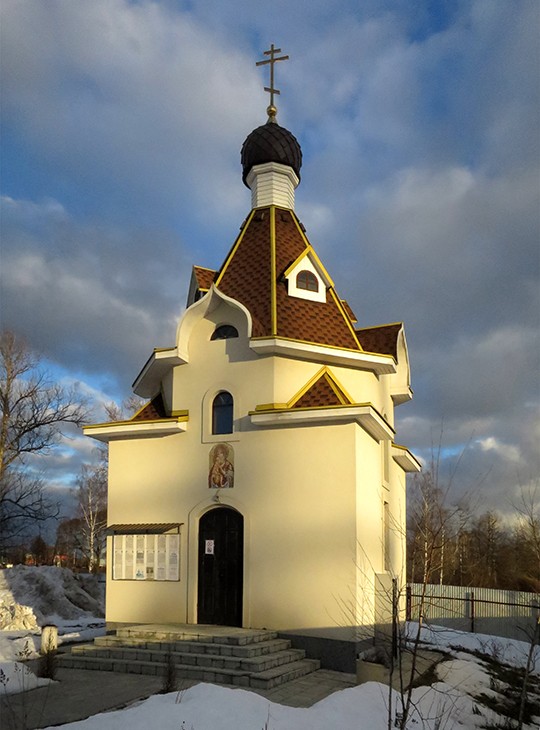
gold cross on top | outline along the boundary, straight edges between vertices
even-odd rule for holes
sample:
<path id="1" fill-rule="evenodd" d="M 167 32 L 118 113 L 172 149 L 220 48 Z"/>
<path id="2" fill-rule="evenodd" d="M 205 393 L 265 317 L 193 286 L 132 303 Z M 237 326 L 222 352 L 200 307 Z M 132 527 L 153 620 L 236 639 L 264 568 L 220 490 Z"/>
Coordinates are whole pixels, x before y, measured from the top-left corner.
<path id="1" fill-rule="evenodd" d="M 270 64 L 270 87 L 264 87 L 265 91 L 270 93 L 270 104 L 267 110 L 269 117 L 269 121 L 274 121 L 275 117 L 277 113 L 277 109 L 274 104 L 274 94 L 280 95 L 280 91 L 274 87 L 274 64 L 279 61 L 288 60 L 290 56 L 286 55 L 279 57 L 275 55 L 281 53 L 281 48 L 274 48 L 274 44 L 271 44 L 270 49 L 264 52 L 264 55 L 271 56 L 268 59 L 256 62 L 256 66 L 260 66 Z"/>

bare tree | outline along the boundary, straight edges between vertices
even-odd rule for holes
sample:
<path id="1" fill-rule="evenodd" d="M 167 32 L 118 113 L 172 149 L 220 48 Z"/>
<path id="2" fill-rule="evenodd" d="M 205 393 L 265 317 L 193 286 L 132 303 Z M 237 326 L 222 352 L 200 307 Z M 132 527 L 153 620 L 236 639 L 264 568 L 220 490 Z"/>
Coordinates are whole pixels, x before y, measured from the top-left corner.
<path id="1" fill-rule="evenodd" d="M 77 529 L 75 534 L 76 546 L 84 557 L 89 572 L 93 572 L 99 568 L 101 558 L 105 549 L 105 540 L 107 521 L 108 447 L 103 444 L 96 448 L 97 464 L 83 464 L 78 481 Z M 128 418 L 143 405 L 144 401 L 132 394 L 119 405 L 113 402 L 105 406 L 105 410 L 110 420 L 115 421 L 123 420 Z"/>
<path id="2" fill-rule="evenodd" d="M 1 411 L 0 434 L 0 533 L 3 546 L 11 544 L 30 524 L 42 521 L 55 514 L 56 505 L 47 498 L 43 482 L 28 465 L 28 457 L 47 454 L 58 443 L 63 427 L 69 424 L 81 425 L 86 415 L 84 404 L 74 389 L 67 390 L 51 381 L 41 366 L 39 359 L 33 355 L 23 340 L 7 330 L 0 335 L 0 399 Z"/>
<path id="3" fill-rule="evenodd" d="M 107 519 L 107 464 L 103 461 L 95 466 L 84 464 L 78 482 L 78 513 L 80 520 L 80 547 L 87 562 L 88 572 L 95 572 L 99 567 L 100 561 L 104 548 Z"/>
<path id="4" fill-rule="evenodd" d="M 533 590 L 540 590 L 540 507 L 539 490 L 537 486 L 527 491 L 522 487 L 519 502 L 514 507 L 518 516 L 518 523 L 515 534 L 515 540 L 520 549 L 520 563 L 527 579 Z"/>

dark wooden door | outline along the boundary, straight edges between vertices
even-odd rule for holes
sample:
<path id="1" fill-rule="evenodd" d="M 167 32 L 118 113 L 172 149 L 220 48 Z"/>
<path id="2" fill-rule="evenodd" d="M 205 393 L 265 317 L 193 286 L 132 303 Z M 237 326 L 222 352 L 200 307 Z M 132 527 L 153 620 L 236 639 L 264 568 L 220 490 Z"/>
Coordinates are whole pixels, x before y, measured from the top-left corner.
<path id="1" fill-rule="evenodd" d="M 218 507 L 204 514 L 199 521 L 198 599 L 198 623 L 238 626 L 242 626 L 243 574 L 243 516 L 235 510 L 223 507 Z"/>

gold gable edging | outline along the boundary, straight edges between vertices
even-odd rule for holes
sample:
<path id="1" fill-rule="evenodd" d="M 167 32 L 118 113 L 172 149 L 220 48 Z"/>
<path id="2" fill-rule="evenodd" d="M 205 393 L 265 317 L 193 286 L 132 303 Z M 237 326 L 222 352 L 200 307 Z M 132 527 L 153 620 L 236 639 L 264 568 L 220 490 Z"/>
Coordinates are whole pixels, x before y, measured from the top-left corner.
<path id="1" fill-rule="evenodd" d="M 271 287 L 271 328 L 272 336 L 277 336 L 277 302 L 276 279 L 276 236 L 275 213 L 275 205 L 270 205 L 270 241 L 271 263 L 270 283 Z"/>
<path id="2" fill-rule="evenodd" d="M 307 249 L 295 260 L 299 261 L 303 256 L 311 254 L 314 258 L 318 267 L 320 268 L 327 280 L 330 288 L 334 287 L 333 281 L 327 270 L 301 227 L 298 219 L 295 213 L 291 211 L 297 229 Z"/>
<path id="3" fill-rule="evenodd" d="M 345 392 L 341 387 L 336 381 L 331 373 L 328 372 L 323 375 L 326 381 L 329 385 L 337 397 L 340 402 L 344 405 L 350 404 L 353 400 L 347 396 Z"/>
<path id="4" fill-rule="evenodd" d="M 139 414 L 149 405 L 151 404 L 153 399 L 150 399 L 141 405 L 128 421 L 129 420 L 129 422 L 134 421 Z"/>
<path id="5" fill-rule="evenodd" d="M 354 339 L 357 343 L 360 351 L 364 352 L 353 325 L 340 299 L 337 295 L 334 288 L 330 287 L 329 291 L 335 302 L 342 316 Z"/>
<path id="6" fill-rule="evenodd" d="M 287 408 L 292 408 L 296 402 L 297 402 L 319 381 L 321 377 L 326 377 L 327 381 L 334 392 L 343 405 L 348 405 L 353 403 L 353 399 L 349 395 L 345 389 L 341 385 L 328 366 L 325 365 L 317 371 L 299 391 L 287 402 Z M 343 402 L 343 397 L 347 398 L 348 403 Z"/>
<path id="7" fill-rule="evenodd" d="M 231 261 L 239 246 L 242 241 L 245 234 L 251 222 L 256 211 L 253 209 L 248 217 L 245 225 L 242 229 L 225 260 L 225 261 L 214 284 L 217 288 L 218 287 Z"/>

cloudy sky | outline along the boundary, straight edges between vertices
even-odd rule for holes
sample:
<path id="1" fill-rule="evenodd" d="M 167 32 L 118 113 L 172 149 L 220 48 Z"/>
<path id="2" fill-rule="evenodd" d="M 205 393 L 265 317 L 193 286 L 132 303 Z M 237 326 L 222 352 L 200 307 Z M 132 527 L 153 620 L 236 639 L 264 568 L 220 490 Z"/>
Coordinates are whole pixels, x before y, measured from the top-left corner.
<path id="1" fill-rule="evenodd" d="M 455 484 L 479 497 L 482 507 L 508 511 L 520 488 L 539 483 L 539 281 L 539 54 L 540 4 L 535 0 L 272 0 L 2 0 L 2 323 L 24 336 L 62 382 L 75 382 L 96 401 L 95 418 L 101 418 L 99 403 L 122 399 L 153 348 L 173 344 L 177 319 L 184 308 L 192 263 L 218 268 L 250 207 L 250 194 L 241 182 L 240 148 L 249 131 L 266 121 L 268 73 L 254 64 L 273 41 L 291 60 L 277 65 L 278 121 L 298 137 L 305 157 L 295 208 L 342 296 L 350 302 L 362 326 L 405 321 L 416 398 L 398 409 L 398 440 L 426 460 L 442 435 L 444 476 L 463 452 Z M 46 465 L 46 477 L 52 485 L 73 485 L 81 458 L 91 458 L 92 442 L 74 434 Z"/>

